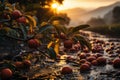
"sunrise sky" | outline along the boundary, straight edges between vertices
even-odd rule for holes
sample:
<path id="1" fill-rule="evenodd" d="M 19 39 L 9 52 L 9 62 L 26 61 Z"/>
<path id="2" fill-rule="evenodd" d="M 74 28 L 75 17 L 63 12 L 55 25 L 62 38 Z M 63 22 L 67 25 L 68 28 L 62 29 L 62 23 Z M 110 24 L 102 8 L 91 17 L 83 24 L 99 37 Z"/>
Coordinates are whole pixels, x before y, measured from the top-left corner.
<path id="1" fill-rule="evenodd" d="M 64 0 L 63 5 L 58 9 L 62 10 L 72 8 L 79 7 L 87 9 L 91 9 L 89 10 L 94 9 L 102 6 L 106 6 L 114 3 L 118 1 L 120 1 L 120 0 Z"/>

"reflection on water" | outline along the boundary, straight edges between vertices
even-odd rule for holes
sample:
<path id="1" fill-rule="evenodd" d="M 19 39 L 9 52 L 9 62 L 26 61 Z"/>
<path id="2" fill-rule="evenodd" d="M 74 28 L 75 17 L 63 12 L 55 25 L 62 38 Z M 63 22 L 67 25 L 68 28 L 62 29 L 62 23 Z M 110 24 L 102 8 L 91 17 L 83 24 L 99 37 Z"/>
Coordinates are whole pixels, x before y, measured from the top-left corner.
<path id="1" fill-rule="evenodd" d="M 62 66 L 60 65 L 65 65 L 66 64 L 66 60 L 64 60 L 67 56 L 68 55 L 64 55 L 59 58 L 61 59 L 60 62 L 56 65 Z"/>

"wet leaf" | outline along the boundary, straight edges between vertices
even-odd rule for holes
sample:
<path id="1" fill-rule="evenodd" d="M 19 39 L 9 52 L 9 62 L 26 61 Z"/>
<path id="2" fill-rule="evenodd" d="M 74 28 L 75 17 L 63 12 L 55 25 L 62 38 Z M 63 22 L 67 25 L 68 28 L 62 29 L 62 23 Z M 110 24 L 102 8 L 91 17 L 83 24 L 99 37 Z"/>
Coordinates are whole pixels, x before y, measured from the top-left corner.
<path id="1" fill-rule="evenodd" d="M 41 33 L 47 30 L 48 29 L 50 29 L 54 27 L 50 25 L 43 25 L 45 26 L 41 26 L 39 29 L 39 33 Z"/>
<path id="2" fill-rule="evenodd" d="M 80 25 L 75 27 L 71 27 L 71 29 L 70 29 L 68 34 L 66 34 L 70 36 L 82 29 L 89 27 L 89 25 Z"/>
<path id="3" fill-rule="evenodd" d="M 91 50 L 91 43 L 90 45 L 89 40 L 86 40 L 88 39 L 84 37 L 79 34 L 75 34 L 77 35 L 74 35 L 73 40 L 75 41 L 79 41 L 82 47 L 86 47 L 85 46 L 90 50 Z"/>

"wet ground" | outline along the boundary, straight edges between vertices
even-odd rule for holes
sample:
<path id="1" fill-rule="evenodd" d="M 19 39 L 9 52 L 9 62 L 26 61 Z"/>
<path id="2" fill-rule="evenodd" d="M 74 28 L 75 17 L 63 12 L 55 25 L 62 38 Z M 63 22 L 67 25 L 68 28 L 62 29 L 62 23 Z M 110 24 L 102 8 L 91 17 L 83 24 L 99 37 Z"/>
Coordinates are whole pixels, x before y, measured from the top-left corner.
<path id="1" fill-rule="evenodd" d="M 88 37 L 90 41 L 93 45 L 97 43 L 93 43 L 95 39 L 96 40 L 99 40 L 103 42 L 104 43 L 98 42 L 97 45 L 99 44 L 103 49 L 101 51 L 95 52 L 89 52 L 89 54 L 94 54 L 98 53 L 102 54 L 105 59 L 106 57 L 106 61 L 107 60 L 105 65 L 99 66 L 93 66 L 92 64 L 89 71 L 81 72 L 80 70 L 80 66 L 81 64 L 79 62 L 80 58 L 77 56 L 82 52 L 80 51 L 73 53 L 67 53 L 67 55 L 63 55 L 62 54 L 61 59 L 63 59 L 55 62 L 51 60 L 47 59 L 46 60 L 45 65 L 44 63 L 44 68 L 40 68 L 41 65 L 38 65 L 36 69 L 37 69 L 37 74 L 36 72 L 33 76 L 33 71 L 31 72 L 29 72 L 29 76 L 32 78 L 36 77 L 34 76 L 39 76 L 38 80 L 43 78 L 43 79 L 47 78 L 45 79 L 56 80 L 120 80 L 120 71 L 118 70 L 120 70 L 118 67 L 117 69 L 113 67 L 113 64 L 109 64 L 109 62 L 116 58 L 120 58 L 119 57 L 120 52 L 117 50 L 120 50 L 120 39 L 118 38 L 109 38 L 105 36 L 98 34 L 86 31 L 87 32 L 83 31 L 85 32 L 82 32 L 82 36 L 83 35 Z M 61 69 L 65 66 L 67 66 L 72 68 L 73 69 L 73 73 L 69 74 L 64 74 L 66 75 L 61 74 Z M 72 61 L 66 62 L 66 58 L 69 56 L 73 58 L 75 59 Z M 105 51 L 110 48 L 113 48 L 108 52 L 109 51 Z"/>
<path id="2" fill-rule="evenodd" d="M 20 74 L 23 75 L 25 75 L 29 78 L 25 80 L 120 80 L 120 68 L 114 68 L 112 62 L 115 58 L 119 58 L 120 56 L 120 38 L 110 38 L 106 36 L 91 32 L 85 31 L 81 31 L 81 35 L 88 37 L 93 48 L 97 47 L 101 48 L 97 50 L 98 51 L 93 50 L 89 52 L 83 51 L 82 53 L 81 50 L 80 50 L 76 52 L 64 53 L 60 58 L 60 59 L 55 61 L 48 58 L 45 58 L 42 56 L 39 57 L 39 51 L 35 51 L 32 53 L 35 53 L 35 57 L 36 55 L 38 60 L 35 64 L 36 58 L 30 61 L 32 61 L 32 67 L 31 65 L 30 70 L 24 71 L 26 70 L 20 70 Z M 80 68 L 81 64 L 80 62 L 81 58 L 77 55 L 80 54 L 83 53 L 92 55 L 96 55 L 97 53 L 102 54 L 103 57 L 106 58 L 106 64 L 101 66 L 102 65 L 96 66 L 95 66 L 91 64 L 90 69 L 90 70 L 82 72 L 81 72 Z M 68 74 L 61 74 L 61 71 L 63 67 L 65 67 L 67 66 L 71 68 L 72 68 L 72 73 Z M 69 60 L 66 59 L 69 57 L 73 58 Z M 13 78 L 12 80 L 17 80 Z M 24 51 L 25 50 L 21 51 L 24 52 Z M 32 56 L 34 56 L 33 54 Z M 87 59 L 86 57 L 85 59 Z"/>

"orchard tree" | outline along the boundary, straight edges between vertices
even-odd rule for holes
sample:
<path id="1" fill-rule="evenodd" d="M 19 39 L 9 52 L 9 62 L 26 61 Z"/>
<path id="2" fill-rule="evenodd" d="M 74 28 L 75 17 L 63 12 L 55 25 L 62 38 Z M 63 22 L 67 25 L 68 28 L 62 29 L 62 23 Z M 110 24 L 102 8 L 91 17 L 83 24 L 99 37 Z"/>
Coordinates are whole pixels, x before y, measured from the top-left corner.
<path id="1" fill-rule="evenodd" d="M 51 6 L 56 3 L 56 4 L 61 5 L 62 5 L 62 4 L 64 0 L 1 0 L 2 4 L 6 3 L 7 2 L 11 3 L 9 4 L 14 4 L 12 5 L 16 7 L 14 8 L 16 8 L 22 11 L 22 12 L 26 12 L 32 15 L 33 15 L 37 16 L 38 20 L 39 24 L 40 23 L 44 20 L 44 21 L 48 21 L 51 17 L 52 15 L 53 17 L 55 13 L 54 12 L 54 8 L 53 10 Z"/>

